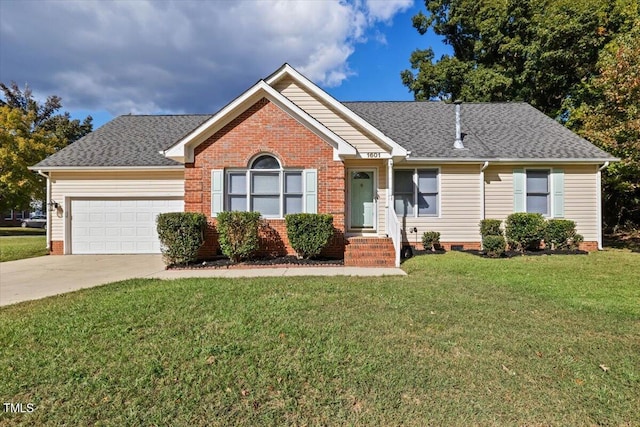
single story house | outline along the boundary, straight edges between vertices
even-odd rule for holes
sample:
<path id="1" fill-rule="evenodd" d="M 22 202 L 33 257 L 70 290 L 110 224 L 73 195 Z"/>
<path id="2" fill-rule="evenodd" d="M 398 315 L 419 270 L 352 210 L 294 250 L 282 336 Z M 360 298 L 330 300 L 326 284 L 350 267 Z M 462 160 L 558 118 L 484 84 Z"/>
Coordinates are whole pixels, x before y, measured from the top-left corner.
<path id="1" fill-rule="evenodd" d="M 538 212 L 549 218 L 567 218 L 577 222 L 577 231 L 584 236 L 583 250 L 602 248 L 600 171 L 615 159 L 526 103 L 339 102 L 286 63 L 267 78 L 259 81 L 214 115 L 182 115 L 120 116 L 31 168 L 48 178 L 48 205 L 52 212 L 47 233 L 51 254 L 152 253 L 161 251 L 154 224 L 157 213 L 173 211 L 203 212 L 210 220 L 201 256 L 213 256 L 218 250 L 215 219 L 218 212 L 229 210 L 258 210 L 269 225 L 262 230 L 262 250 L 273 253 L 290 253 L 283 216 L 295 212 L 328 213 L 333 215 L 336 232 L 326 255 L 344 257 L 345 265 L 398 265 L 401 245 L 420 241 L 424 230 L 439 231 L 444 248 L 480 249 L 479 221 L 485 218 L 504 219 L 513 212 Z"/>

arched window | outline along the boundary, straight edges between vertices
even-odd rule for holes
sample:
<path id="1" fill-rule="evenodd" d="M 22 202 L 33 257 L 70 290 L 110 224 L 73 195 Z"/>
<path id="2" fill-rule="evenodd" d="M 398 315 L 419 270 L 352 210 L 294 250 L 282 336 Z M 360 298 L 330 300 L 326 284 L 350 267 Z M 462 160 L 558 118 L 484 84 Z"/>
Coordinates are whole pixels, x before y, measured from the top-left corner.
<path id="1" fill-rule="evenodd" d="M 252 163 L 250 167 L 252 169 L 281 169 L 280 164 L 276 158 L 271 155 L 264 154 L 257 157 Z"/>
<path id="2" fill-rule="evenodd" d="M 259 212 L 266 218 L 283 218 L 286 214 L 303 212 L 303 171 L 284 169 L 276 157 L 265 153 L 258 156 L 249 163 L 249 168 L 245 170 L 229 170 L 227 173 L 226 210 L 251 211 Z"/>

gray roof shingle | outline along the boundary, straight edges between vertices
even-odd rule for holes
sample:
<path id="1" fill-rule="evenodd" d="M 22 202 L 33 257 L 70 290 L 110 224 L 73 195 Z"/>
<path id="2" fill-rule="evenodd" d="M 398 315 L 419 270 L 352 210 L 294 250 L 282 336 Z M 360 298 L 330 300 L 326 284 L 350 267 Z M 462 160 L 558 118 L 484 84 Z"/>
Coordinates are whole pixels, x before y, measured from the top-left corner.
<path id="1" fill-rule="evenodd" d="M 461 108 L 461 127 L 465 149 L 454 149 L 455 131 L 455 105 L 442 102 L 392 102 L 345 102 L 344 105 L 381 131 L 387 136 L 411 152 L 410 156 L 415 158 L 478 159 L 562 159 L 570 160 L 583 159 L 614 160 L 614 157 L 603 151 L 528 104 L 520 102 L 506 103 L 462 103 Z"/>
<path id="2" fill-rule="evenodd" d="M 494 159 L 520 159 L 613 160 L 616 159 L 526 103 L 462 103 L 461 108 L 461 119 L 464 149 L 453 149 L 455 135 L 455 116 L 454 105 L 441 102 L 379 102 L 345 102 L 344 105 L 410 152 L 412 158 L 467 159 L 489 160 Z M 37 164 L 32 168 L 65 167 L 149 167 L 180 166 L 178 162 L 165 157 L 158 152 L 169 147 L 190 133 L 213 115 L 159 115 L 141 116 L 127 115 L 120 116 Z"/>
<path id="3" fill-rule="evenodd" d="M 177 166 L 181 164 L 162 155 L 159 151 L 164 150 L 188 134 L 211 117 L 211 115 L 153 115 L 147 116 L 125 115 L 116 118 L 37 164 L 32 168 L 61 167 L 152 167 Z"/>

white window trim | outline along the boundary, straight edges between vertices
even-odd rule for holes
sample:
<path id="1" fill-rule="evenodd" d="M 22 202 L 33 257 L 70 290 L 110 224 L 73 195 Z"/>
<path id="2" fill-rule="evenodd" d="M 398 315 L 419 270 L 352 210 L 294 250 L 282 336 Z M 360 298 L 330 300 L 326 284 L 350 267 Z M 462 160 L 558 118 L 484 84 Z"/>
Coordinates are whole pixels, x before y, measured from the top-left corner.
<path id="1" fill-rule="evenodd" d="M 4 214 L 4 220 L 13 220 L 14 216 L 14 214 L 13 210 L 9 210 L 8 212 Z"/>
<path id="2" fill-rule="evenodd" d="M 413 215 L 405 216 L 408 218 L 441 218 L 442 207 L 441 204 L 441 168 L 438 166 L 423 166 L 421 167 L 417 167 L 409 168 L 405 167 L 393 168 L 393 174 L 397 171 L 413 171 L 413 175 L 412 179 L 414 191 L 413 190 L 414 208 Z M 437 214 L 419 214 L 418 201 L 418 170 L 436 170 L 437 188 L 436 202 L 437 204 Z M 393 208 L 395 213 L 395 189 L 391 188 L 392 195 L 394 201 Z M 394 186 L 396 180 L 394 174 Z M 400 214 L 399 217 L 403 217 Z"/>
<path id="3" fill-rule="evenodd" d="M 270 219 L 284 219 L 285 213 L 284 214 L 285 190 L 284 186 L 285 182 L 284 177 L 285 173 L 299 173 L 301 176 L 302 193 L 300 193 L 302 200 L 302 212 L 304 213 L 305 209 L 304 198 L 306 185 L 305 178 L 304 169 L 293 168 L 289 169 L 280 167 L 279 169 L 262 169 L 240 168 L 235 168 L 225 169 L 224 174 L 224 199 L 223 201 L 224 211 L 228 211 L 230 206 L 229 199 L 230 175 L 234 173 L 245 173 L 245 183 L 246 211 L 251 211 L 252 192 L 251 191 L 251 176 L 253 172 L 262 172 L 271 173 L 276 172 L 280 175 L 278 177 L 279 183 L 279 212 L 278 216 L 261 214 L 262 217 Z M 253 159 L 250 163 L 253 163 Z"/>
<path id="4" fill-rule="evenodd" d="M 524 168 L 524 212 L 529 213 L 527 204 L 528 198 L 528 194 L 527 180 L 529 171 L 547 171 L 548 195 L 547 201 L 548 207 L 548 214 L 542 214 L 544 218 L 554 218 L 554 201 L 553 174 L 553 169 L 544 167 L 533 167 L 529 168 Z"/>

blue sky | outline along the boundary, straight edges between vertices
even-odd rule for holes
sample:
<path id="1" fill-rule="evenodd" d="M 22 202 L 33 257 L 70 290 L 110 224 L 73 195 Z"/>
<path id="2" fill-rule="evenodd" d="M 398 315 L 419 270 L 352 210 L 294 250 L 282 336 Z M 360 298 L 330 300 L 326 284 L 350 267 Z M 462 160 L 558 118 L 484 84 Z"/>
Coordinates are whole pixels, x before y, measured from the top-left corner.
<path id="1" fill-rule="evenodd" d="M 433 34 L 419 35 L 411 24 L 411 17 L 425 8 L 423 0 L 307 0 L 293 1 L 261 0 L 231 1 L 83 0 L 0 0 L 0 82 L 16 81 L 21 87 L 27 82 L 38 99 L 54 94 L 62 96 L 64 109 L 77 118 L 93 115 L 95 129 L 119 114 L 158 114 L 213 113 L 286 61 L 339 100 L 412 100 L 412 95 L 401 83 L 400 72 L 409 67 L 409 56 L 415 48 L 433 47 L 436 58 L 452 50 Z"/>

